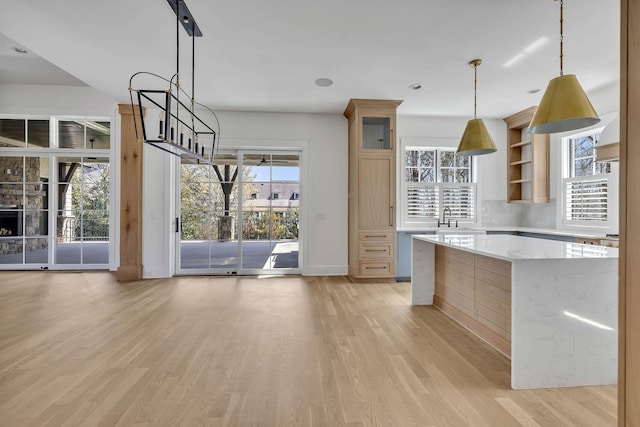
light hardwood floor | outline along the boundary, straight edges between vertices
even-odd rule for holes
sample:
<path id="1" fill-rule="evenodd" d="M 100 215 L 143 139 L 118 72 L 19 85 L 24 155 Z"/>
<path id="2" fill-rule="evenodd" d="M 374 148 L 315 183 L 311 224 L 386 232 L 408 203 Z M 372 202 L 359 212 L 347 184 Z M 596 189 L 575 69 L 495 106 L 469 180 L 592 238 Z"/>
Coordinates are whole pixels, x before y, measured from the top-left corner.
<path id="1" fill-rule="evenodd" d="M 414 426 L 616 426 L 616 390 L 615 386 L 517 391 L 509 389 L 509 361 L 432 307 L 411 307 L 409 283 L 352 284 L 341 277 L 280 277 L 260 279 L 253 277 L 189 277 L 121 283 L 108 273 L 4 272 L 0 274 L 0 426 L 201 426 L 367 426 L 371 425 Z"/>

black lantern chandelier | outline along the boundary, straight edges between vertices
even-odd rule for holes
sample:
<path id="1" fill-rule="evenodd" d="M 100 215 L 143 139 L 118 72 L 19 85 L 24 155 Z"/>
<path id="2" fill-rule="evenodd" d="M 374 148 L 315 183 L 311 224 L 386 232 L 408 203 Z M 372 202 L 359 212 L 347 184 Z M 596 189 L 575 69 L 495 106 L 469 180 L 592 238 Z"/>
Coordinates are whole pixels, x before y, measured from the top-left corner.
<path id="1" fill-rule="evenodd" d="M 216 114 L 208 107 L 195 101 L 195 38 L 203 36 L 188 8 L 183 0 L 167 0 L 176 15 L 176 73 L 168 79 L 156 74 L 143 71 L 133 74 L 130 79 L 129 87 L 132 109 L 134 113 L 136 107 L 134 93 L 137 93 L 137 104 L 141 119 L 141 130 L 135 125 L 137 139 L 177 156 L 190 163 L 213 164 L 214 154 L 219 133 L 219 124 Z M 191 95 L 181 87 L 180 76 L 180 25 L 192 39 Z M 165 87 L 161 89 L 137 89 L 133 87 L 134 81 L 143 76 L 150 77 Z M 145 126 L 144 109 L 160 109 L 158 128 Z M 215 129 L 202 118 L 202 112 L 215 122 Z M 200 116 L 196 114 L 196 108 L 201 112 Z"/>

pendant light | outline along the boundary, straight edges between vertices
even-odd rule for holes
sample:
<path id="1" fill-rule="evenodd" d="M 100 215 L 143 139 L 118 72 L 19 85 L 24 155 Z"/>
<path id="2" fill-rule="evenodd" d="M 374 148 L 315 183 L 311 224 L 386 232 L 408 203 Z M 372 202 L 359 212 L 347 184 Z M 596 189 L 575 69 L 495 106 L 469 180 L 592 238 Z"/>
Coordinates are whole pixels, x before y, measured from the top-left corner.
<path id="1" fill-rule="evenodd" d="M 550 81 L 537 110 L 533 117 L 529 127 L 532 134 L 547 134 L 579 129 L 596 124 L 601 121 L 596 112 L 574 74 L 564 75 L 563 70 L 563 8 L 564 0 L 560 0 L 560 76 L 555 78 Z"/>
<path id="2" fill-rule="evenodd" d="M 140 71 L 132 75 L 129 81 L 129 88 L 132 113 L 138 108 L 140 117 L 144 117 L 144 109 L 159 109 L 157 133 L 152 131 L 144 119 L 139 129 L 136 121 L 134 125 L 137 139 L 176 156 L 180 157 L 182 161 L 194 164 L 206 164 L 213 165 L 216 146 L 219 137 L 220 129 L 217 115 L 208 107 L 195 101 L 195 39 L 203 35 L 184 0 L 166 0 L 176 16 L 175 26 L 176 34 L 176 73 L 167 79 L 155 73 Z M 180 29 L 181 25 L 191 39 L 191 93 L 186 92 L 181 85 L 180 62 Z M 136 89 L 134 84 L 140 77 L 145 77 L 145 82 L 156 81 L 157 85 L 150 89 Z"/>
<path id="3" fill-rule="evenodd" d="M 470 66 L 474 67 L 474 118 L 468 122 L 458 147 L 455 153 L 462 155 L 479 155 L 492 153 L 498 151 L 482 119 L 476 118 L 477 102 L 477 67 L 482 63 L 481 59 L 475 59 L 469 62 Z"/>

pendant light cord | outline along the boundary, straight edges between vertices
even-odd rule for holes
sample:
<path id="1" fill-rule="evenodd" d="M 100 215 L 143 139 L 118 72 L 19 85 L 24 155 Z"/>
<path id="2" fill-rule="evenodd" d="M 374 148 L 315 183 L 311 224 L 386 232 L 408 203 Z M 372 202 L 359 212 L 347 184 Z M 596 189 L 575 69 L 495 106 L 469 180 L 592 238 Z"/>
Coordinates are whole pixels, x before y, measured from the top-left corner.
<path id="1" fill-rule="evenodd" d="M 175 96 L 176 96 L 176 131 L 177 133 L 177 128 L 180 122 L 179 119 L 179 106 L 180 84 L 179 70 L 180 58 L 180 19 L 179 15 L 180 7 L 180 3 L 179 0 L 176 4 L 176 88 L 177 88 Z M 173 131 L 172 125 L 169 124 L 170 118 L 167 114 L 166 121 L 171 129 Z M 172 141 L 173 132 L 172 132 L 171 132 L 168 138 Z M 167 135 L 164 136 L 167 138 Z"/>
<path id="2" fill-rule="evenodd" d="M 475 64 L 474 67 L 474 119 L 478 118 L 477 117 L 477 70 L 478 64 Z"/>
<path id="3" fill-rule="evenodd" d="M 192 24 L 192 77 L 191 75 L 192 80 L 191 101 L 191 115 L 192 129 L 195 129 L 195 118 L 194 114 L 195 108 L 195 20 Z"/>
<path id="4" fill-rule="evenodd" d="M 563 8 L 564 0 L 560 0 L 560 76 L 563 76 Z"/>

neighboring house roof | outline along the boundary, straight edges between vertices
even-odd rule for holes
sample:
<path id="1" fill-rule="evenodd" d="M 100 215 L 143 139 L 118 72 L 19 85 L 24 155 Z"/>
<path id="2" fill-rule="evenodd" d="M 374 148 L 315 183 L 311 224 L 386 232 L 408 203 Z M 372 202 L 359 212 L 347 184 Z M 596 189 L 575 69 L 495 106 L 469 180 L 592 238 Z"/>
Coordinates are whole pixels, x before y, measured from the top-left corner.
<path id="1" fill-rule="evenodd" d="M 258 210 L 263 210 L 268 208 L 280 210 L 284 210 L 290 207 L 299 207 L 299 201 L 298 199 L 300 188 L 299 182 L 289 181 L 272 181 L 271 183 L 267 182 L 263 183 L 249 183 L 252 187 L 249 197 L 246 197 L 244 204 L 245 208 L 249 210 L 253 209 Z M 255 193 L 255 197 L 251 196 Z"/>
<path id="2" fill-rule="evenodd" d="M 271 196 L 275 193 L 278 194 L 278 200 L 295 200 L 294 194 L 299 194 L 300 190 L 300 186 L 299 182 L 285 181 L 273 181 L 270 183 L 251 183 L 254 190 L 251 192 L 256 194 L 255 199 L 262 200 L 260 199 L 266 200 L 275 199 Z"/>

